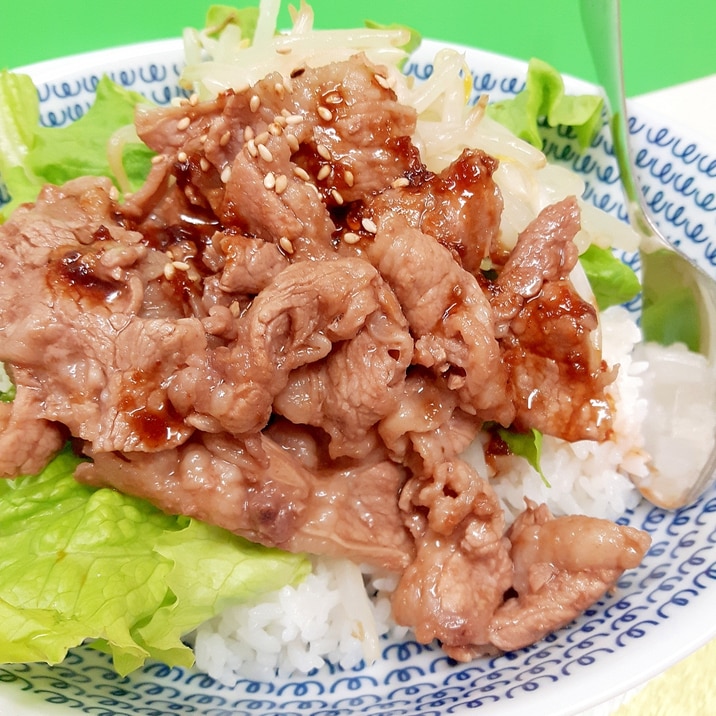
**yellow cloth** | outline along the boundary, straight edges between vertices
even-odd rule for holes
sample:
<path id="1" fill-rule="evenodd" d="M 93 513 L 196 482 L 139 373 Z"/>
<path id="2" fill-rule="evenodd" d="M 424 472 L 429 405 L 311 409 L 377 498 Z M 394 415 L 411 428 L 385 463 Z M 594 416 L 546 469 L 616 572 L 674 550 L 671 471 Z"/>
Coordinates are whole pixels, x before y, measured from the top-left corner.
<path id="1" fill-rule="evenodd" d="M 629 701 L 613 712 L 612 716 L 710 716 L 716 714 L 716 640 L 713 640 L 693 654 L 652 680 Z"/>

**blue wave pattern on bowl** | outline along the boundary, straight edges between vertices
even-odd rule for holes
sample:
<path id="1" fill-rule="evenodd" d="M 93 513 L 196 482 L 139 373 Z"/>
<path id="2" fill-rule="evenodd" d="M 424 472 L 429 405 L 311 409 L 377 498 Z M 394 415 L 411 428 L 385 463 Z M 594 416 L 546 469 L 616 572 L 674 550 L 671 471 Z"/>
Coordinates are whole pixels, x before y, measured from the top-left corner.
<path id="1" fill-rule="evenodd" d="M 526 695 L 546 691 L 555 694 L 564 685 L 606 665 L 621 652 L 631 655 L 640 643 L 658 650 L 661 630 L 687 608 L 712 602 L 716 591 L 716 487 L 696 504 L 672 514 L 643 504 L 620 521 L 649 531 L 654 543 L 641 566 L 623 575 L 614 594 L 606 597 L 569 626 L 525 650 L 457 665 L 435 647 L 384 640 L 382 660 L 372 666 L 346 671 L 328 668 L 314 675 L 270 682 L 242 681 L 232 690 L 197 672 L 152 663 L 123 679 L 112 670 L 109 657 L 84 646 L 73 650 L 62 665 L 25 664 L 0 666 L 1 688 L 27 692 L 49 705 L 59 705 L 83 713 L 105 716 L 187 714 L 208 716 L 249 715 L 295 715 L 337 716 L 352 714 L 425 714 L 437 716 L 460 713 L 483 706 L 495 714 Z M 714 269 L 714 198 L 706 191 L 716 169 L 708 152 L 645 120 L 633 119 L 631 127 L 639 148 L 647 189 L 662 221 L 668 224 L 674 238 L 703 263 Z M 589 201 L 622 217 L 624 212 L 609 136 L 603 131 L 587 152 L 578 155 L 575 140 L 569 131 L 551 129 L 546 150 L 552 159 L 568 165 L 584 177 Z M 89 104 L 98 75 L 87 74 L 41 88 L 43 122 L 59 125 L 70 121 Z M 511 96 L 523 87 L 524 67 L 519 63 L 487 60 L 468 51 L 466 57 L 474 72 L 474 98 L 487 91 L 495 98 Z M 172 60 L 163 65 L 116 67 L 114 79 L 164 104 L 179 92 L 175 88 L 178 65 Z M 405 69 L 419 78 L 431 74 L 430 54 L 426 51 Z"/>

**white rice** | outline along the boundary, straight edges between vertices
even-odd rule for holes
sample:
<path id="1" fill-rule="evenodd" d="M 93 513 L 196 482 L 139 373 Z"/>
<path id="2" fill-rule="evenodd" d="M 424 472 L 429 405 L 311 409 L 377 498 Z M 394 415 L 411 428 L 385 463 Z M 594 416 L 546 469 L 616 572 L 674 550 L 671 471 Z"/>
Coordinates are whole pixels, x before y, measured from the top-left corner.
<path id="1" fill-rule="evenodd" d="M 218 616 L 200 626 L 193 638 L 197 667 L 221 683 L 233 686 L 239 678 L 267 680 L 300 672 L 306 674 L 322 667 L 329 661 L 333 665 L 349 670 L 362 662 L 373 663 L 380 655 L 379 639 L 389 633 L 399 638 L 408 631 L 394 625 L 390 618 L 390 592 L 395 588 L 396 578 L 391 575 L 364 575 L 359 568 L 348 560 L 322 557 L 313 559 L 313 572 L 295 587 L 287 586 L 264 597 L 259 601 L 228 608 Z"/>

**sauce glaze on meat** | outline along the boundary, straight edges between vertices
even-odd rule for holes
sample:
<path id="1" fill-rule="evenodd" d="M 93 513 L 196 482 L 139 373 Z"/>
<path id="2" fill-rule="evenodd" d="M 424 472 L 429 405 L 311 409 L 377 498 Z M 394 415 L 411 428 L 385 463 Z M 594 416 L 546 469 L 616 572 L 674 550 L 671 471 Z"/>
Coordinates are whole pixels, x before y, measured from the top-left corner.
<path id="1" fill-rule="evenodd" d="M 568 277 L 578 257 L 572 241 L 581 224 L 574 196 L 542 210 L 506 257 L 499 243 L 502 198 L 493 178 L 498 160 L 469 148 L 439 174 L 426 170 L 412 141 L 416 112 L 398 103 L 378 69 L 359 56 L 348 61 L 305 71 L 290 79 L 274 74 L 247 90 L 225 93 L 213 101 L 138 112 L 137 132 L 157 154 L 145 186 L 119 204 L 107 179 L 85 178 L 43 189 L 35 204 L 21 206 L 0 230 L 0 352 L 18 389 L 14 404 L 0 404 L 0 468 L 6 477 L 40 469 L 70 435 L 91 460 L 77 468 L 76 479 L 142 496 L 168 512 L 192 515 L 262 543 L 291 550 L 343 556 L 393 570 L 401 576 L 393 601 L 394 616 L 425 642 L 438 638 L 449 655 L 464 661 L 484 652 L 522 647 L 568 622 L 641 560 L 650 540 L 638 531 L 582 516 L 553 518 L 544 506 L 529 505 L 507 533 L 502 510 L 488 481 L 459 457 L 487 421 L 574 439 L 607 439 L 613 412 L 604 390 L 614 376 L 592 346 L 597 312 L 575 292 Z"/>

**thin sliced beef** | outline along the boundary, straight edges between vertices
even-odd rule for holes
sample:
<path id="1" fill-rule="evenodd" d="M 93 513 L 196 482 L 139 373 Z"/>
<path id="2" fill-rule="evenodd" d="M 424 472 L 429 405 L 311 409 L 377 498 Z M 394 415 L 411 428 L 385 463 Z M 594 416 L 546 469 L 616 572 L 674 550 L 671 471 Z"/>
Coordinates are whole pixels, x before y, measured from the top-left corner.
<path id="1" fill-rule="evenodd" d="M 164 308 L 165 317 L 140 318 L 148 284 L 162 280 L 167 257 L 143 245 L 141 234 L 123 228 L 116 204 L 111 200 L 109 180 L 91 178 L 72 181 L 62 188 L 45 187 L 34 207 L 21 207 L 3 226 L 4 241 L 0 242 L 0 260 L 7 279 L 0 289 L 0 338 L 3 359 L 12 366 L 18 392 L 31 391 L 34 419 L 61 423 L 75 436 L 93 443 L 96 448 L 111 450 L 154 449 L 183 441 L 193 430 L 177 417 L 167 399 L 167 387 L 173 375 L 205 341 L 204 332 L 197 318 L 177 318 L 173 303 Z"/>
<path id="2" fill-rule="evenodd" d="M 282 447 L 266 434 L 258 434 L 239 439 L 231 435 L 199 433 L 180 447 L 153 453 L 109 453 L 88 451 L 94 463 L 86 463 L 77 468 L 76 479 L 97 486 L 109 486 L 146 499 L 168 513 L 189 515 L 222 527 L 256 542 L 297 552 L 306 551 L 317 554 L 338 555 L 393 570 L 402 570 L 412 559 L 413 546 L 398 510 L 397 495 L 405 479 L 405 472 L 398 464 L 380 458 L 342 469 L 332 468 L 308 470 L 293 452 Z"/>
<path id="3" fill-rule="evenodd" d="M 381 71 L 360 56 L 321 68 L 307 68 L 292 79 L 273 74 L 244 91 L 225 93 L 212 102 L 142 112 L 136 117 L 139 136 L 165 159 L 157 162 L 149 182 L 150 190 L 131 199 L 126 211 L 139 218 L 158 206 L 163 188 L 170 190 L 169 175 L 173 176 L 191 204 L 210 210 L 227 226 L 238 227 L 242 232 L 277 243 L 281 238 L 296 256 L 326 256 L 335 226 L 328 209 L 380 191 L 406 172 L 414 154 L 406 149 L 416 121 L 415 111 L 396 102 L 395 94 L 375 77 Z"/>
<path id="4" fill-rule="evenodd" d="M 571 441 L 583 439 L 604 440 L 611 430 L 613 406 L 604 391 L 616 375 L 603 363 L 595 346 L 598 323 L 596 309 L 576 292 L 568 276 L 579 258 L 573 239 L 580 227 L 579 210 L 575 197 L 568 198 L 548 207 L 520 234 L 517 244 L 499 273 L 497 281 L 489 285 L 487 291 L 495 316 L 496 333 L 500 343 L 502 358 L 509 372 L 509 383 L 516 410 L 514 425 L 519 430 L 536 429 Z"/>
<path id="5" fill-rule="evenodd" d="M 375 237 L 365 248 L 367 255 L 393 289 L 401 304 L 415 341 L 414 363 L 430 368 L 435 374 L 446 380 L 449 388 L 458 394 L 461 408 L 467 412 L 508 425 L 512 422 L 513 408 L 506 392 L 507 374 L 494 333 L 492 314 L 489 303 L 475 277 L 456 263 L 449 250 L 427 235 L 408 225 L 401 216 L 390 215 L 381 220 Z"/>
<path id="6" fill-rule="evenodd" d="M 488 483 L 479 477 L 472 468 L 462 461 L 453 459 L 437 465 L 432 473 L 411 477 L 402 492 L 400 503 L 416 543 L 416 557 L 402 575 L 392 598 L 393 615 L 397 622 L 412 627 L 419 642 L 427 643 L 437 638 L 448 655 L 462 660 L 465 647 L 489 644 L 489 629 L 493 614 L 503 602 L 505 593 L 512 583 L 512 563 L 509 556 L 509 541 L 503 536 L 504 518 L 498 500 Z"/>
<path id="7" fill-rule="evenodd" d="M 213 431 L 223 430 L 236 434 L 250 433 L 265 427 L 271 415 L 274 397 L 287 386 L 291 371 L 329 356 L 334 344 L 353 340 L 363 331 L 369 330 L 374 339 L 388 339 L 384 346 L 372 340 L 362 344 L 364 349 L 376 351 L 383 356 L 381 369 L 393 383 L 403 380 L 398 368 L 405 364 L 407 351 L 411 344 L 404 318 L 392 293 L 375 269 L 364 261 L 349 258 L 323 262 L 294 263 L 278 274 L 272 283 L 260 292 L 237 323 L 238 336 L 234 342 L 210 352 L 205 362 L 186 368 L 172 387 L 171 399 L 189 423 Z"/>
<path id="8" fill-rule="evenodd" d="M 38 473 L 61 448 L 67 437 L 66 432 L 61 425 L 36 417 L 40 411 L 36 403 L 37 399 L 27 379 L 14 375 L 15 383 L 21 386 L 12 402 L 0 402 L 0 477 L 14 477 L 20 475 L 30 475 Z"/>
<path id="9" fill-rule="evenodd" d="M 508 534 L 515 573 L 513 586 L 517 596 L 509 599 L 496 612 L 490 626 L 490 641 L 502 650 L 509 651 L 524 647 L 566 625 L 613 587 L 624 570 L 638 566 L 650 545 L 650 538 L 642 531 L 605 520 L 577 515 L 554 518 L 546 506 L 528 503 L 528 507 L 513 524 Z"/>
<path id="10" fill-rule="evenodd" d="M 474 275 L 479 275 L 484 258 L 488 257 L 498 237 L 503 204 L 501 194 L 493 178 L 498 163 L 495 159 L 478 150 L 465 149 L 458 158 L 439 174 L 431 173 L 423 167 L 408 172 L 409 183 L 405 186 L 397 186 L 383 191 L 368 203 L 362 214 L 370 219 L 379 221 L 380 217 L 396 215 L 403 216 L 409 225 L 432 237 L 451 251 L 457 262 Z"/>

